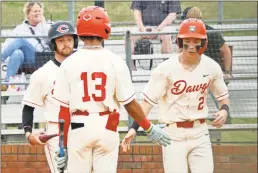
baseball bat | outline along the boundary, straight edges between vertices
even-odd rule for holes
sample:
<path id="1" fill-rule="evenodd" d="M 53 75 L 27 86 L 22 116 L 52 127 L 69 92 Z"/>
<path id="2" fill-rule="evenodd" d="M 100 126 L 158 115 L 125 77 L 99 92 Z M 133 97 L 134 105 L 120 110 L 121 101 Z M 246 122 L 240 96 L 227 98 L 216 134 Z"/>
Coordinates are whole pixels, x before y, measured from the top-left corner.
<path id="1" fill-rule="evenodd" d="M 60 119 L 59 122 L 60 126 L 60 130 L 59 145 L 59 157 L 63 157 L 65 156 L 64 149 L 64 125 L 65 121 L 64 119 Z M 61 173 L 64 173 L 64 170 L 62 170 Z"/>
<path id="2" fill-rule="evenodd" d="M 41 135 L 40 134 L 39 139 L 42 143 L 45 143 L 52 138 L 56 137 L 57 136 L 59 135 L 57 134 L 52 134 L 48 135 L 44 134 L 45 135 Z"/>

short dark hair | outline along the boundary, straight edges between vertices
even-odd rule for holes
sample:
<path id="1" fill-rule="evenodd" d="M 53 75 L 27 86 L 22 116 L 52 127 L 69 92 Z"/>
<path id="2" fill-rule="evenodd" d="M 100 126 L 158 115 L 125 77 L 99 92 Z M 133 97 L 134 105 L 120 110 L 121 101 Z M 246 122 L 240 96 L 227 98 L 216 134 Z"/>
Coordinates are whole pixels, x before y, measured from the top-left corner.
<path id="1" fill-rule="evenodd" d="M 87 40 L 92 40 L 90 41 L 94 40 L 97 40 L 101 42 L 103 41 L 103 38 L 96 36 L 81 36 L 79 37 L 82 41 Z"/>

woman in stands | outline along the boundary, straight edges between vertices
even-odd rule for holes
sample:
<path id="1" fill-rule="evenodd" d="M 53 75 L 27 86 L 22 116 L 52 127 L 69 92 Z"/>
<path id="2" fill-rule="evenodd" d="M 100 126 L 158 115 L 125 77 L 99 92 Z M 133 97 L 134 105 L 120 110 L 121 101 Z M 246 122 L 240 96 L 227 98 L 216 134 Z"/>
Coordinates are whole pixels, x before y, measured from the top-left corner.
<path id="1" fill-rule="evenodd" d="M 35 52 L 42 52 L 49 49 L 48 45 L 46 40 L 42 38 L 10 38 L 5 41 L 1 54 L 1 60 L 4 61 L 10 56 L 8 63 L 7 69 L 7 73 L 5 79 L 6 82 L 8 82 L 10 77 L 16 75 L 17 72 L 20 66 L 25 63 L 32 64 L 35 62 Z M 43 4 L 37 1 L 27 2 L 24 6 L 23 10 L 25 15 L 25 19 L 22 24 L 18 25 L 11 33 L 11 36 L 31 36 L 35 35 L 39 36 L 45 35 L 46 37 L 50 24 L 46 23 L 43 13 L 44 13 L 43 8 Z M 2 90 L 5 90 L 7 88 L 2 86 Z"/>

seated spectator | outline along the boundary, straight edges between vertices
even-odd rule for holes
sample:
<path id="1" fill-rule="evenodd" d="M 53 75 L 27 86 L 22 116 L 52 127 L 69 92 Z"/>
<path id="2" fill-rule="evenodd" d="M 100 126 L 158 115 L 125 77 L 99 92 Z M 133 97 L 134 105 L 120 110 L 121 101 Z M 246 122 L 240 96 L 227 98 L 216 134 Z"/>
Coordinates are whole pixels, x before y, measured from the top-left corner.
<path id="1" fill-rule="evenodd" d="M 207 33 L 208 43 L 206 51 L 203 53 L 208 56 L 214 60 L 219 63 L 224 73 L 224 78 L 231 78 L 231 71 L 232 55 L 229 47 L 225 42 L 225 41 L 220 33 L 216 32 L 217 33 Z M 182 16 L 182 20 L 189 18 L 193 18 L 202 19 L 202 14 L 199 8 L 197 7 L 188 7 L 183 11 Z M 206 24 L 205 25 L 207 30 L 215 30 L 214 28 Z M 222 59 L 223 56 L 223 61 Z M 221 55 L 222 53 L 222 57 Z"/>
<path id="2" fill-rule="evenodd" d="M 167 1 L 163 0 L 159 1 L 143 1 L 133 0 L 131 5 L 131 9 L 132 9 L 134 13 L 134 17 L 139 31 L 142 32 L 147 32 L 145 31 L 154 32 L 158 32 L 162 31 L 165 27 L 171 24 L 176 18 L 176 14 L 181 13 L 180 1 Z M 161 42 L 162 46 L 161 51 L 163 54 L 167 54 L 172 52 L 172 44 L 171 35 L 151 35 L 147 36 L 136 36 L 132 37 L 132 44 L 131 46 L 132 54 L 134 54 L 134 50 L 135 42 L 140 39 L 146 37 L 149 39 L 157 39 L 161 40 Z"/>
<path id="3" fill-rule="evenodd" d="M 1 60 L 4 61 L 9 57 L 6 76 L 4 81 L 8 82 L 11 76 L 15 76 L 17 72 L 21 65 L 25 63 L 32 64 L 35 62 L 35 52 L 42 52 L 50 49 L 46 39 L 40 38 L 10 38 L 5 41 L 1 54 Z M 42 36 L 42 35 L 46 36 L 50 25 L 46 23 L 43 13 L 44 13 L 43 8 L 44 8 L 42 3 L 37 1 L 33 1 L 31 2 L 27 2 L 24 6 L 24 10 L 25 18 L 24 22 L 16 27 L 11 33 L 12 36 L 31 36 L 35 35 L 38 36 Z M 2 86 L 2 90 L 4 90 Z"/>

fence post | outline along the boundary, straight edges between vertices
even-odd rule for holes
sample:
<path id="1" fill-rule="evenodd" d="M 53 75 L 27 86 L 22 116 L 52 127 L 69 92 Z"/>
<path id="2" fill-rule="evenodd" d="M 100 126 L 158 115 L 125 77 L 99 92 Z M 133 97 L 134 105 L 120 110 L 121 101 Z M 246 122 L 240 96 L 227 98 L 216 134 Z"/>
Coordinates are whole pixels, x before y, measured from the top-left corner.
<path id="1" fill-rule="evenodd" d="M 104 1 L 102 0 L 97 1 L 93 2 L 95 3 L 95 6 L 103 7 L 104 9 Z"/>
<path id="2" fill-rule="evenodd" d="M 126 59 L 126 63 L 129 69 L 129 70 L 131 77 L 132 80 L 132 65 L 131 50 L 131 33 L 128 29 L 128 31 L 126 31 L 125 38 L 125 47 Z M 128 115 L 128 131 L 130 127 L 132 125 L 133 121 L 132 117 Z"/>
<path id="3" fill-rule="evenodd" d="M 103 7 L 104 9 L 104 1 L 102 0 L 98 0 L 100 1 L 94 1 L 94 5 L 99 7 Z M 102 42 L 102 46 L 104 47 L 104 39 Z"/>
<path id="4" fill-rule="evenodd" d="M 70 0 L 69 2 L 68 0 L 68 19 L 74 26 L 74 0 Z"/>
<path id="5" fill-rule="evenodd" d="M 2 20 L 0 20 L 0 31 L 1 29 L 0 33 L 0 37 L 1 37 L 2 25 Z M 1 120 L 2 115 L 2 111 L 0 111 L 0 124 L 2 124 L 2 118 Z M 2 138 L 1 129 L 0 131 L 0 137 L 1 135 L 0 142 L 0 146 L 2 143 Z M 0 151 L 0 163 L 2 163 L 2 155 Z M 0 53 L 2 53 L 2 47 L 0 44 Z M 2 169 L 2 164 L 0 164 L 0 173 Z M 0 3 L 0 9 L 2 9 L 2 3 Z M 0 70 L 0 77 L 2 75 L 1 72 L 3 70 Z M 3 91 L 0 91 L 0 96 L 2 101 L 1 93 L 2 94 L 1 92 Z M 0 62 L 0 66 L 1 68 L 2 61 Z M 3 14 L 1 11 L 1 16 Z"/>
<path id="6" fill-rule="evenodd" d="M 223 22 L 224 17 L 223 10 L 224 12 L 223 7 L 223 0 L 219 0 L 218 3 L 218 24 L 222 24 Z"/>

